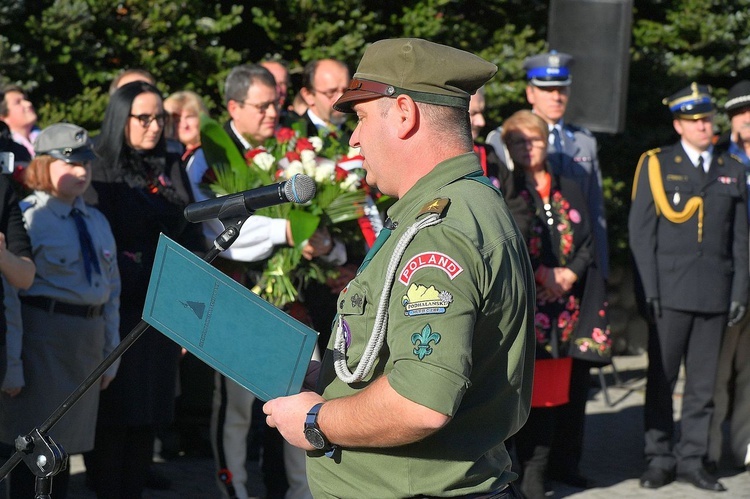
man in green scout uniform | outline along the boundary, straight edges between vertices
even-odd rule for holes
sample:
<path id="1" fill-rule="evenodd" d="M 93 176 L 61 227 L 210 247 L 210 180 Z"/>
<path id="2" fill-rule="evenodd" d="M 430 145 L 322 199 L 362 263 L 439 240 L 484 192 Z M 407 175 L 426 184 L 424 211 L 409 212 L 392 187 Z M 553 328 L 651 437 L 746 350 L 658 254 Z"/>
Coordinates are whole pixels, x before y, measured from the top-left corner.
<path id="1" fill-rule="evenodd" d="M 645 454 L 648 467 L 639 480 L 642 487 L 657 489 L 676 479 L 709 491 L 724 491 L 723 485 L 703 467 L 707 455 L 709 425 L 713 411 L 712 398 L 722 337 L 726 326 L 738 323 L 745 313 L 748 294 L 748 255 L 747 194 L 744 166 L 727 153 L 713 147 L 713 118 L 715 111 L 708 87 L 694 83 L 663 100 L 673 114 L 673 128 L 681 136 L 678 143 L 644 153 L 636 169 L 629 220 L 629 241 L 642 285 L 650 321 L 656 328 L 650 328 L 648 351 L 649 358 L 645 405 Z M 674 426 L 672 398 L 683 358 L 685 366 L 685 385 L 681 411 L 679 440 L 673 444 Z"/>
<path id="2" fill-rule="evenodd" d="M 316 497 L 519 497 L 510 483 L 516 478 L 504 442 L 524 424 L 529 411 L 534 350 L 534 281 L 526 247 L 500 194 L 489 184 L 473 151 L 468 111 L 470 96 L 497 72 L 496 66 L 470 53 L 419 39 L 392 39 L 375 42 L 366 51 L 349 87 L 335 105 L 340 111 L 357 113 L 358 123 L 349 144 L 361 147 L 368 183 L 399 199 L 389 210 L 385 227 L 352 282 L 340 293 L 333 335 L 322 365 L 317 390 L 269 401 L 264 407 L 269 425 L 276 426 L 290 443 L 308 450 L 308 481 Z"/>

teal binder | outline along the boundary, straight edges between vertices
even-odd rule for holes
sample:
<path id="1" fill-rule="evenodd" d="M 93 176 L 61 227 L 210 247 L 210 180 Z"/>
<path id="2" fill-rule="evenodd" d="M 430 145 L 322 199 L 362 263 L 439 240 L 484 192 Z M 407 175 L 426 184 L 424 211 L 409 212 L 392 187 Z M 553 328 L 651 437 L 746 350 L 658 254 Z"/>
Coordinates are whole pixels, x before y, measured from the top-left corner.
<path id="1" fill-rule="evenodd" d="M 317 339 L 316 332 L 260 298 L 203 260 L 162 234 L 158 245 L 142 318 L 149 324 L 218 371 L 241 385 L 263 400 L 294 394 L 300 391 Z"/>

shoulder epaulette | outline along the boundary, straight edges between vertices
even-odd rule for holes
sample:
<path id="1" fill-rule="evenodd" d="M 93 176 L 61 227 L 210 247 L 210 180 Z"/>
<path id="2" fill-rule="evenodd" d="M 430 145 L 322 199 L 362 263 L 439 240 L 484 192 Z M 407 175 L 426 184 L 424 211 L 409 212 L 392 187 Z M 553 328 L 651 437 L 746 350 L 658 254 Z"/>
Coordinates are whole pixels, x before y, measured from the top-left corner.
<path id="1" fill-rule="evenodd" d="M 740 157 L 735 154 L 731 153 L 728 153 L 728 154 L 731 158 L 735 160 L 741 164 L 743 164 L 742 159 L 740 159 Z"/>
<path id="2" fill-rule="evenodd" d="M 564 125 L 572 132 L 580 132 L 590 137 L 593 137 L 593 133 L 588 129 L 579 125 L 569 124 Z"/>
<path id="3" fill-rule="evenodd" d="M 429 213 L 433 213 L 438 214 L 441 218 L 450 202 L 450 198 L 437 198 L 425 204 L 420 211 L 417 216 L 417 218 L 425 214 Z"/>
<path id="4" fill-rule="evenodd" d="M 645 153 L 646 155 L 651 156 L 658 154 L 663 149 L 659 148 L 655 148 L 650 150 Z"/>

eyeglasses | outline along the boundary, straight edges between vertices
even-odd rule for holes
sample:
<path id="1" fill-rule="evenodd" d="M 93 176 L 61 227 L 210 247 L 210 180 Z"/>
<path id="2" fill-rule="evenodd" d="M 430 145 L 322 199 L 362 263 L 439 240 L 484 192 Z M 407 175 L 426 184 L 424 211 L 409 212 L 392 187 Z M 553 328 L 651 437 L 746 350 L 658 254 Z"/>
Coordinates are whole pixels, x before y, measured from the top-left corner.
<path id="1" fill-rule="evenodd" d="M 156 121 L 159 127 L 163 127 L 168 117 L 167 113 L 161 113 L 157 115 L 140 114 L 138 115 L 130 114 L 129 117 L 137 119 L 143 128 L 149 128 L 152 122 Z"/>
<path id="2" fill-rule="evenodd" d="M 327 98 L 327 99 L 331 99 L 338 94 L 343 94 L 347 89 L 347 87 L 343 87 L 338 89 L 333 89 L 325 91 L 317 89 L 314 89 L 315 92 L 321 94 Z"/>
<path id="3" fill-rule="evenodd" d="M 270 101 L 263 103 L 257 104 L 251 103 L 244 101 L 237 101 L 244 105 L 247 105 L 255 108 L 261 114 L 265 114 L 271 106 L 274 110 L 278 110 L 279 106 L 278 101 Z"/>
<path id="4" fill-rule="evenodd" d="M 539 137 L 525 138 L 519 137 L 515 137 L 507 140 L 507 145 L 513 147 L 523 146 L 542 147 L 546 146 L 544 138 Z"/>

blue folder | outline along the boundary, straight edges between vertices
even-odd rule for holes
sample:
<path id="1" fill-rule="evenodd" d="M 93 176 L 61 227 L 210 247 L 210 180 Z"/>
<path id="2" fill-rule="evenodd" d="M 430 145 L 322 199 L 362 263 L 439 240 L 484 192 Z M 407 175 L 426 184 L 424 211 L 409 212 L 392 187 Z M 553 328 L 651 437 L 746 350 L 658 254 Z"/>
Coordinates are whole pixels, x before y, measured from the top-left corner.
<path id="1" fill-rule="evenodd" d="M 146 322 L 224 375 L 235 381 L 263 400 L 294 394 L 300 391 L 317 339 L 318 333 L 270 304 L 192 253 L 162 234 L 160 238 L 150 280 L 143 316 Z"/>

